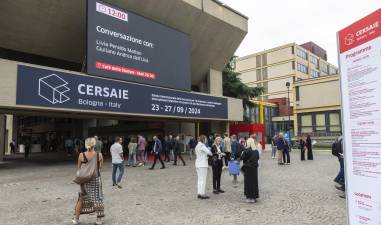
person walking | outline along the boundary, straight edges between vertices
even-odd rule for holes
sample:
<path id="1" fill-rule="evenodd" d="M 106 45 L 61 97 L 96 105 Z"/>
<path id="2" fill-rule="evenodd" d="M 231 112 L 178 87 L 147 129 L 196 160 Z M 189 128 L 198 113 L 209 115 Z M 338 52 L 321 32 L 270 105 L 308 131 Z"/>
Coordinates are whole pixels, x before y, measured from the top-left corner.
<path id="1" fill-rule="evenodd" d="M 135 137 L 132 137 L 130 140 L 129 145 L 128 143 L 129 154 L 128 158 L 128 162 L 127 166 L 131 166 L 136 167 L 136 162 L 137 146 L 137 142 Z"/>
<path id="2" fill-rule="evenodd" d="M 12 138 L 12 141 L 10 143 L 11 154 L 15 154 L 16 152 L 16 144 L 14 140 Z"/>
<path id="3" fill-rule="evenodd" d="M 313 160 L 312 144 L 312 141 L 310 135 L 308 135 L 306 140 L 307 154 L 307 159 L 309 160 Z"/>
<path id="4" fill-rule="evenodd" d="M 169 146 L 170 158 L 173 162 L 174 160 L 175 155 L 174 153 L 174 149 L 175 141 L 173 136 L 171 135 L 169 135 Z"/>
<path id="5" fill-rule="evenodd" d="M 261 146 L 256 138 L 256 136 L 250 138 L 253 138 L 255 143 L 254 142 L 254 147 L 253 149 L 253 145 L 245 150 L 242 155 L 241 158 L 243 162 L 244 184 L 244 194 L 248 200 L 245 200 L 249 203 L 255 203 L 257 198 L 259 198 L 258 177 L 258 170 L 260 154 L 259 151 Z"/>
<path id="6" fill-rule="evenodd" d="M 303 135 L 300 139 L 299 144 L 301 152 L 301 160 L 303 161 L 305 160 L 305 156 L 306 144 L 305 138 Z"/>
<path id="7" fill-rule="evenodd" d="M 207 139 L 205 135 L 200 135 L 198 144 L 196 145 L 195 152 L 196 156 L 195 165 L 198 179 L 197 182 L 197 197 L 200 199 L 209 199 L 209 198 L 206 194 L 206 184 L 207 180 L 208 164 L 208 156 L 212 156 L 212 152 L 206 147 Z"/>
<path id="8" fill-rule="evenodd" d="M 124 162 L 123 151 L 122 142 L 123 142 L 121 137 L 116 137 L 115 139 L 115 143 L 110 147 L 110 151 L 112 158 L 112 178 L 113 186 L 116 186 L 121 189 L 122 187 L 120 183 L 124 174 Z M 118 178 L 116 178 L 117 170 L 119 170 L 119 173 Z"/>
<path id="9" fill-rule="evenodd" d="M 165 166 L 163 161 L 160 156 L 160 154 L 162 150 L 162 144 L 158 137 L 156 136 L 154 136 L 153 139 L 154 142 L 152 152 L 154 155 L 154 162 L 151 168 L 148 169 L 153 170 L 155 167 L 158 158 L 162 166 L 160 169 L 165 169 Z"/>
<path id="10" fill-rule="evenodd" d="M 223 144 L 224 142 L 224 148 L 223 150 L 225 154 L 225 167 L 227 170 L 228 166 L 228 163 L 231 159 L 232 146 L 231 145 L 231 140 L 226 132 L 224 135 Z"/>
<path id="11" fill-rule="evenodd" d="M 144 155 L 147 143 L 146 139 L 141 135 L 138 135 L 138 143 L 137 143 L 138 145 L 137 158 L 139 162 L 138 166 L 144 166 L 146 162 L 144 158 Z"/>
<path id="12" fill-rule="evenodd" d="M 174 161 L 173 165 L 177 165 L 177 158 L 179 158 L 182 162 L 184 167 L 186 164 L 183 158 L 182 158 L 180 145 L 181 147 L 182 143 L 180 143 L 180 136 L 176 136 L 174 144 Z"/>
<path id="13" fill-rule="evenodd" d="M 223 163 L 222 159 L 224 155 L 221 148 L 221 144 L 222 140 L 221 137 L 216 137 L 212 146 L 211 151 L 213 155 L 211 160 L 212 165 L 213 177 L 213 193 L 215 194 L 224 193 L 224 192 L 221 188 L 221 175 L 222 171 Z"/>
<path id="14" fill-rule="evenodd" d="M 68 156 L 72 156 L 73 151 L 74 147 L 74 143 L 71 137 L 68 135 L 65 141 L 65 148 L 67 155 Z"/>
<path id="15" fill-rule="evenodd" d="M 192 160 L 192 157 L 194 153 L 196 145 L 198 144 L 196 138 L 192 136 L 189 141 L 188 144 L 189 148 L 189 152 L 190 160 Z"/>
<path id="16" fill-rule="evenodd" d="M 166 137 L 165 135 L 163 143 L 164 155 L 165 156 L 164 159 L 165 162 L 170 162 L 170 141 L 167 135 Z"/>
<path id="17" fill-rule="evenodd" d="M 103 157 L 101 153 L 97 153 L 94 148 L 96 144 L 96 140 L 93 138 L 87 138 L 85 141 L 85 147 L 87 151 L 79 154 L 77 165 L 77 169 L 81 168 L 82 164 L 87 163 L 91 163 L 96 159 L 97 169 L 97 176 L 91 180 L 87 182 L 80 185 L 80 190 L 78 199 L 75 208 L 74 217 L 72 221 L 74 225 L 79 224 L 80 214 L 86 214 L 95 213 L 97 217 L 95 225 L 102 225 L 102 218 L 106 215 L 104 214 L 103 195 L 102 184 L 100 170 L 102 166 L 103 162 Z"/>
<path id="18" fill-rule="evenodd" d="M 100 140 L 99 140 L 98 136 L 94 136 L 95 140 L 96 140 L 95 151 L 99 153 L 101 153 L 103 148 L 103 142 Z"/>

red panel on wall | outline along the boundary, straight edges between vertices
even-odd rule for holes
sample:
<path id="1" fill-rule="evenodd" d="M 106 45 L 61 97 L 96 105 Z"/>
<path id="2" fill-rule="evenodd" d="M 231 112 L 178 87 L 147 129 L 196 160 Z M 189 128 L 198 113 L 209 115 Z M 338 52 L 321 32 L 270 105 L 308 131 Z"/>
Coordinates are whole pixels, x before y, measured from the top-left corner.
<path id="1" fill-rule="evenodd" d="M 230 124 L 229 128 L 230 134 L 231 135 L 236 134 L 238 137 L 239 138 L 243 136 L 245 137 L 249 137 L 250 134 L 256 134 L 262 146 L 263 150 L 265 149 L 265 136 L 266 138 L 265 132 L 265 128 L 263 124 L 252 124 L 247 123 L 243 124 Z"/>

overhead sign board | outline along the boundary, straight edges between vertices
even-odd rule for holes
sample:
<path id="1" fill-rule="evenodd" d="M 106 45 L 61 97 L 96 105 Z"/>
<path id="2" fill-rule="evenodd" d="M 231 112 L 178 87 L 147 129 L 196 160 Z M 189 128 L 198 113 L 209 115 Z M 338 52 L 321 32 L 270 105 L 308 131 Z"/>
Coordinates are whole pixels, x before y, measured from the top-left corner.
<path id="1" fill-rule="evenodd" d="M 224 120 L 228 119 L 227 106 L 227 99 L 222 97 L 217 97 L 193 93 L 143 85 L 123 81 L 119 81 L 103 78 L 99 78 L 85 75 L 75 74 L 32 67 L 22 65 L 18 65 L 17 78 L 17 87 L 16 104 L 19 105 L 46 107 L 52 109 L 67 109 L 86 110 L 106 112 L 113 112 L 145 116 L 164 116 L 172 118 L 194 118 Z"/>
<path id="2" fill-rule="evenodd" d="M 351 225 L 381 225 L 381 219 L 381 103 L 381 8 L 375 12 L 356 22 L 344 29 L 338 32 L 338 36 L 341 82 L 343 126 L 344 134 L 344 151 L 346 172 L 346 189 L 348 208 L 348 223 Z"/>
<path id="3" fill-rule="evenodd" d="M 191 59 L 190 46 L 190 39 L 188 35 L 148 19 L 126 10 L 121 9 L 103 2 L 95 0 L 88 0 L 87 17 L 87 73 L 93 75 L 165 87 L 184 90 L 190 90 L 191 84 L 190 63 Z"/>

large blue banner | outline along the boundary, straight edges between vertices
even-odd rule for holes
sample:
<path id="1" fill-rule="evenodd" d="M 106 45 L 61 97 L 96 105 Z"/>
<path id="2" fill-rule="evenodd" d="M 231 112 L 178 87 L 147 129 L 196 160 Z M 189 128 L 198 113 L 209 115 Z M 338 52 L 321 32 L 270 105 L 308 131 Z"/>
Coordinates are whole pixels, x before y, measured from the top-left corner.
<path id="1" fill-rule="evenodd" d="M 99 111 L 128 113 L 132 114 L 159 115 L 177 117 L 221 119 L 227 119 L 227 99 L 223 98 L 191 93 L 160 88 L 95 77 L 61 72 L 26 66 L 18 65 L 17 82 L 17 93 L 16 104 L 20 105 L 39 106 L 53 108 L 79 109 Z"/>

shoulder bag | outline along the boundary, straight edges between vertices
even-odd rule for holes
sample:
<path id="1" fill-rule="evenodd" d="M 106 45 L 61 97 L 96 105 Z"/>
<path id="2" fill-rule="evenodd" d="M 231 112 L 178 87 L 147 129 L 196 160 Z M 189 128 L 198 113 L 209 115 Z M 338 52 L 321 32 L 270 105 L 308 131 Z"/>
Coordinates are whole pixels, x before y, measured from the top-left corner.
<path id="1" fill-rule="evenodd" d="M 82 184 L 86 183 L 95 178 L 99 175 L 98 168 L 98 157 L 99 159 L 98 152 L 95 158 L 95 156 L 89 161 L 86 157 L 85 153 L 82 153 L 86 162 L 82 163 L 79 169 L 77 170 L 75 179 L 73 181 L 78 184 Z"/>

